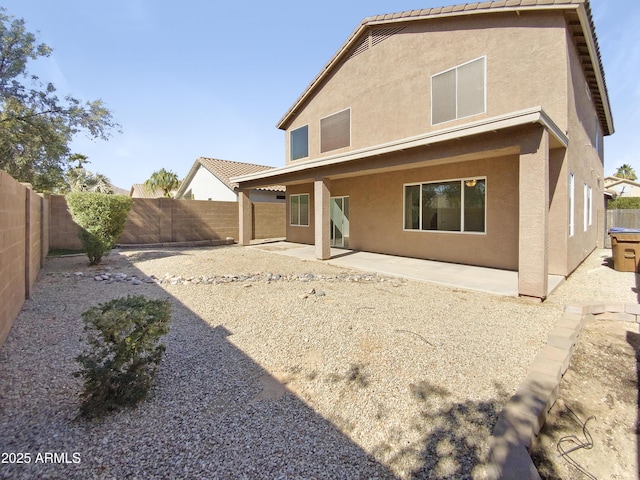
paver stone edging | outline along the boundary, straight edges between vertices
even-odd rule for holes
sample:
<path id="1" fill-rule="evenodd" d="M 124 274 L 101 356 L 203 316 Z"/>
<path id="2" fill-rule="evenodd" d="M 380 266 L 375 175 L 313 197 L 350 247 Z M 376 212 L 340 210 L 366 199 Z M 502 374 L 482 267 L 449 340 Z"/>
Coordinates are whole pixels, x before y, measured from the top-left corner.
<path id="1" fill-rule="evenodd" d="M 547 414 L 557 399 L 560 382 L 568 368 L 581 331 L 588 321 L 595 319 L 624 321 L 640 323 L 640 304 L 618 304 L 582 303 L 566 306 L 563 314 L 549 334 L 547 344 L 538 354 L 528 372 L 526 378 L 502 410 L 495 425 L 490 441 L 489 472 L 490 478 L 508 480 L 541 479 L 531 459 L 528 449 L 544 424 Z"/>

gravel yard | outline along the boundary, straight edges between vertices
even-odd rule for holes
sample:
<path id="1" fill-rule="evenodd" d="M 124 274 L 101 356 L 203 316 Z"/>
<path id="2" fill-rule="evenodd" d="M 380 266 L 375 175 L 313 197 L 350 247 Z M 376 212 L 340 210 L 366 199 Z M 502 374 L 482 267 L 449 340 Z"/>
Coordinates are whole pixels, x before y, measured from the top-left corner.
<path id="1" fill-rule="evenodd" d="M 0 478 L 485 478 L 489 436 L 501 408 L 517 388 L 566 303 L 591 300 L 637 302 L 635 275 L 616 272 L 602 263 L 610 251 L 596 250 L 576 273 L 542 304 L 358 272 L 237 246 L 208 248 L 125 251 L 111 254 L 99 267 L 87 267 L 86 257 L 50 258 L 0 353 L 0 443 L 3 452 L 30 454 L 29 464 L 0 463 Z M 92 306 L 129 293 L 170 299 L 174 310 L 153 397 L 134 411 L 122 411 L 94 424 L 77 418 L 81 383 L 71 373 L 79 368 L 74 359 L 83 349 L 81 313 Z M 93 279 L 101 273 L 135 275 L 141 282 Z M 67 455 L 65 463 L 35 462 L 47 452 Z"/>

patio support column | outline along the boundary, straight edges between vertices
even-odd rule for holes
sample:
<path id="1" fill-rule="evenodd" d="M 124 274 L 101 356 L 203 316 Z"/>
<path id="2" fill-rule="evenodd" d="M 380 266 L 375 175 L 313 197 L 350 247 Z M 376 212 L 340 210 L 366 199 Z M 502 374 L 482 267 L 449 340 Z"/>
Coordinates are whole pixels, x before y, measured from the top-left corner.
<path id="1" fill-rule="evenodd" d="M 330 258 L 330 180 L 327 178 L 318 178 L 314 180 L 314 203 L 315 225 L 315 254 L 317 259 L 325 260 Z"/>
<path id="2" fill-rule="evenodd" d="M 548 289 L 548 222 L 549 200 L 549 135 L 547 129 L 540 128 L 525 139 L 521 145 L 519 161 L 519 246 L 518 289 L 519 295 L 534 297 L 542 299 L 546 298 Z"/>
<path id="3" fill-rule="evenodd" d="M 252 203 L 249 198 L 249 194 L 247 189 L 240 189 L 238 192 L 239 218 L 239 243 L 242 245 L 249 245 L 252 238 L 252 230 L 253 220 Z"/>

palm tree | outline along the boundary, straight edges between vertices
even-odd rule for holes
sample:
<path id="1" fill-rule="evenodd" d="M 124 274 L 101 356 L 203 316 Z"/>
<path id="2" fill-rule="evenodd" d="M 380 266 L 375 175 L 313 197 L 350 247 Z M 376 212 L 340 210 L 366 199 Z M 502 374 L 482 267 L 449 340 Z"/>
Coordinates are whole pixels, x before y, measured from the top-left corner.
<path id="1" fill-rule="evenodd" d="M 163 169 L 153 172 L 151 176 L 144 184 L 145 188 L 150 192 L 154 192 L 158 190 L 162 190 L 164 197 L 171 197 L 171 191 L 177 189 L 180 184 L 176 173 L 169 171 Z"/>
<path id="2" fill-rule="evenodd" d="M 109 179 L 105 175 L 97 173 L 99 174 L 93 174 L 91 191 L 100 193 L 113 194 L 113 188 Z"/>
<path id="3" fill-rule="evenodd" d="M 614 175 L 619 178 L 626 179 L 633 181 L 637 180 L 637 176 L 633 167 L 628 164 L 624 164 L 619 167 Z"/>
<path id="4" fill-rule="evenodd" d="M 75 167 L 66 172 L 66 178 L 70 191 L 80 191 L 113 194 L 113 189 L 109 180 L 104 174 L 94 174 L 82 167 Z"/>
<path id="5" fill-rule="evenodd" d="M 88 156 L 81 154 L 77 153 L 72 155 L 69 158 L 69 162 L 77 162 L 77 164 L 75 168 L 83 168 L 84 164 L 89 163 L 90 163 L 88 160 Z"/>

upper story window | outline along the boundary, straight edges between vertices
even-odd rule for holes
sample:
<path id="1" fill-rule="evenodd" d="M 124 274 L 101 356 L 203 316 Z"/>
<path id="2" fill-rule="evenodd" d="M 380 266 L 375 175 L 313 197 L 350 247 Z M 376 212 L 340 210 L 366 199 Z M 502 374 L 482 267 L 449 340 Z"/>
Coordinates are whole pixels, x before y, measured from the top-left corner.
<path id="1" fill-rule="evenodd" d="M 350 108 L 344 110 L 321 119 L 320 122 L 320 152 L 322 153 L 342 148 L 351 146 L 350 135 L 351 129 Z"/>
<path id="2" fill-rule="evenodd" d="M 481 57 L 431 77 L 431 85 L 432 125 L 483 113 L 486 111 L 486 57 Z"/>
<path id="3" fill-rule="evenodd" d="M 293 130 L 290 133 L 290 159 L 295 160 L 303 158 L 308 157 L 308 125 L 306 125 Z"/>

